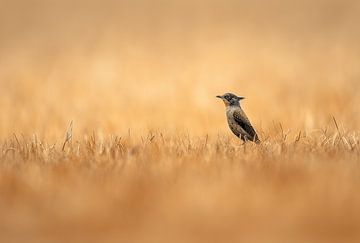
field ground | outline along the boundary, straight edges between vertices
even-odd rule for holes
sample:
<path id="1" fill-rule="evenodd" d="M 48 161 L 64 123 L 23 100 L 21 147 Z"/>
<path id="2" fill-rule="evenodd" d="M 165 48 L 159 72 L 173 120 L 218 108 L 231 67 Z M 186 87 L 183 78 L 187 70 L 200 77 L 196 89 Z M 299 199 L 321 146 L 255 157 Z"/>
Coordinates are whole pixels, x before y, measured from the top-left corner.
<path id="1" fill-rule="evenodd" d="M 259 145 L 250 144 L 242 145 L 238 140 L 225 136 L 213 136 L 193 137 L 186 135 L 169 135 L 158 132 L 139 136 L 126 134 L 122 137 L 111 136 L 102 140 L 93 134 L 84 139 L 69 141 L 62 152 L 62 145 L 53 145 L 39 140 L 35 137 L 23 138 L 15 135 L 4 142 L 1 147 L 0 191 L 1 195 L 1 237 L 3 241 L 50 242 L 76 241 L 99 242 L 232 242 L 236 241 L 267 242 L 289 241 L 294 242 L 355 242 L 360 239 L 360 195 L 358 191 L 360 184 L 360 147 L 358 134 L 346 134 L 330 133 L 326 134 L 300 135 L 290 138 L 280 133 Z"/>
<path id="2" fill-rule="evenodd" d="M 360 27 L 360 3 L 353 0 L 282 1 L 158 0 L 117 1 L 113 0 L 15 1 L 1 2 L 0 18 L 0 242 L 311 242 L 360 242 Z M 230 133 L 225 120 L 224 106 L 215 96 L 229 91 L 246 97 L 242 105 L 263 142 L 259 145 L 243 144 Z"/>

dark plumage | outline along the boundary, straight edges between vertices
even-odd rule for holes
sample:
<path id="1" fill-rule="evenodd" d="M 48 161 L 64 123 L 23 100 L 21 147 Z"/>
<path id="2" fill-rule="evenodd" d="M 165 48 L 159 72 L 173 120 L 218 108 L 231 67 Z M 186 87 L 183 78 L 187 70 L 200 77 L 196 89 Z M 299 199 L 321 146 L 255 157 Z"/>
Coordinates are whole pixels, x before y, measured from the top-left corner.
<path id="1" fill-rule="evenodd" d="M 226 114 L 229 126 L 232 132 L 241 139 L 246 142 L 250 140 L 254 142 L 259 143 L 260 141 L 257 134 L 255 130 L 251 124 L 248 118 L 240 106 L 240 100 L 244 99 L 244 97 L 239 97 L 231 93 L 227 93 L 216 97 L 222 99 L 225 104 L 226 108 Z"/>

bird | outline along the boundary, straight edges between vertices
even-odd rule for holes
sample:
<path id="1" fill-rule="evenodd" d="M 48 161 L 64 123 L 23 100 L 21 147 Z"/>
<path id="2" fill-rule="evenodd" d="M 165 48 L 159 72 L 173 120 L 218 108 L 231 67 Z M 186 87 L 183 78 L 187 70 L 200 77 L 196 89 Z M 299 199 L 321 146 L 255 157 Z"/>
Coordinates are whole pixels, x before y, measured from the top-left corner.
<path id="1" fill-rule="evenodd" d="M 238 137 L 245 142 L 250 141 L 257 143 L 260 143 L 260 140 L 256 132 L 245 113 L 242 109 L 240 105 L 240 101 L 246 98 L 240 97 L 232 93 L 226 93 L 223 95 L 219 95 L 215 97 L 222 99 L 225 105 L 226 109 L 226 114 L 229 127 L 232 132 Z"/>

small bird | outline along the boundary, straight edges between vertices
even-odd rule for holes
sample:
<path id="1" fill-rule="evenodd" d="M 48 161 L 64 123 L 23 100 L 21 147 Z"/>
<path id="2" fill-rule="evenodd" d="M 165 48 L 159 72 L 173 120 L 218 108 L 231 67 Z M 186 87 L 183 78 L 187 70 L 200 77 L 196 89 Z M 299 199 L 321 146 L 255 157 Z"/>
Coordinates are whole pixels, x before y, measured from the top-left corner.
<path id="1" fill-rule="evenodd" d="M 240 100 L 244 99 L 244 97 L 239 97 L 231 93 L 227 93 L 221 96 L 215 96 L 218 98 L 222 99 L 226 107 L 226 113 L 228 124 L 231 130 L 234 134 L 245 142 L 252 141 L 256 143 L 260 143 L 260 141 L 257 134 L 246 115 L 240 106 Z"/>

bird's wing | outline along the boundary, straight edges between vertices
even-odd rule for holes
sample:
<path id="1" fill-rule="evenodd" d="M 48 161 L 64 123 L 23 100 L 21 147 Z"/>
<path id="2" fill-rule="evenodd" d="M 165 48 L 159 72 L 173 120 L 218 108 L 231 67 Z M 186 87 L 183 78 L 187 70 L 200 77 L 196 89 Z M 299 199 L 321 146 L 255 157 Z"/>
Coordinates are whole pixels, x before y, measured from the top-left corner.
<path id="1" fill-rule="evenodd" d="M 254 141 L 258 142 L 259 140 L 258 136 L 256 132 L 252 126 L 249 120 L 246 115 L 242 110 L 243 109 L 237 109 L 233 114 L 235 120 L 248 135 L 249 135 L 249 140 L 250 138 L 253 142 Z"/>

